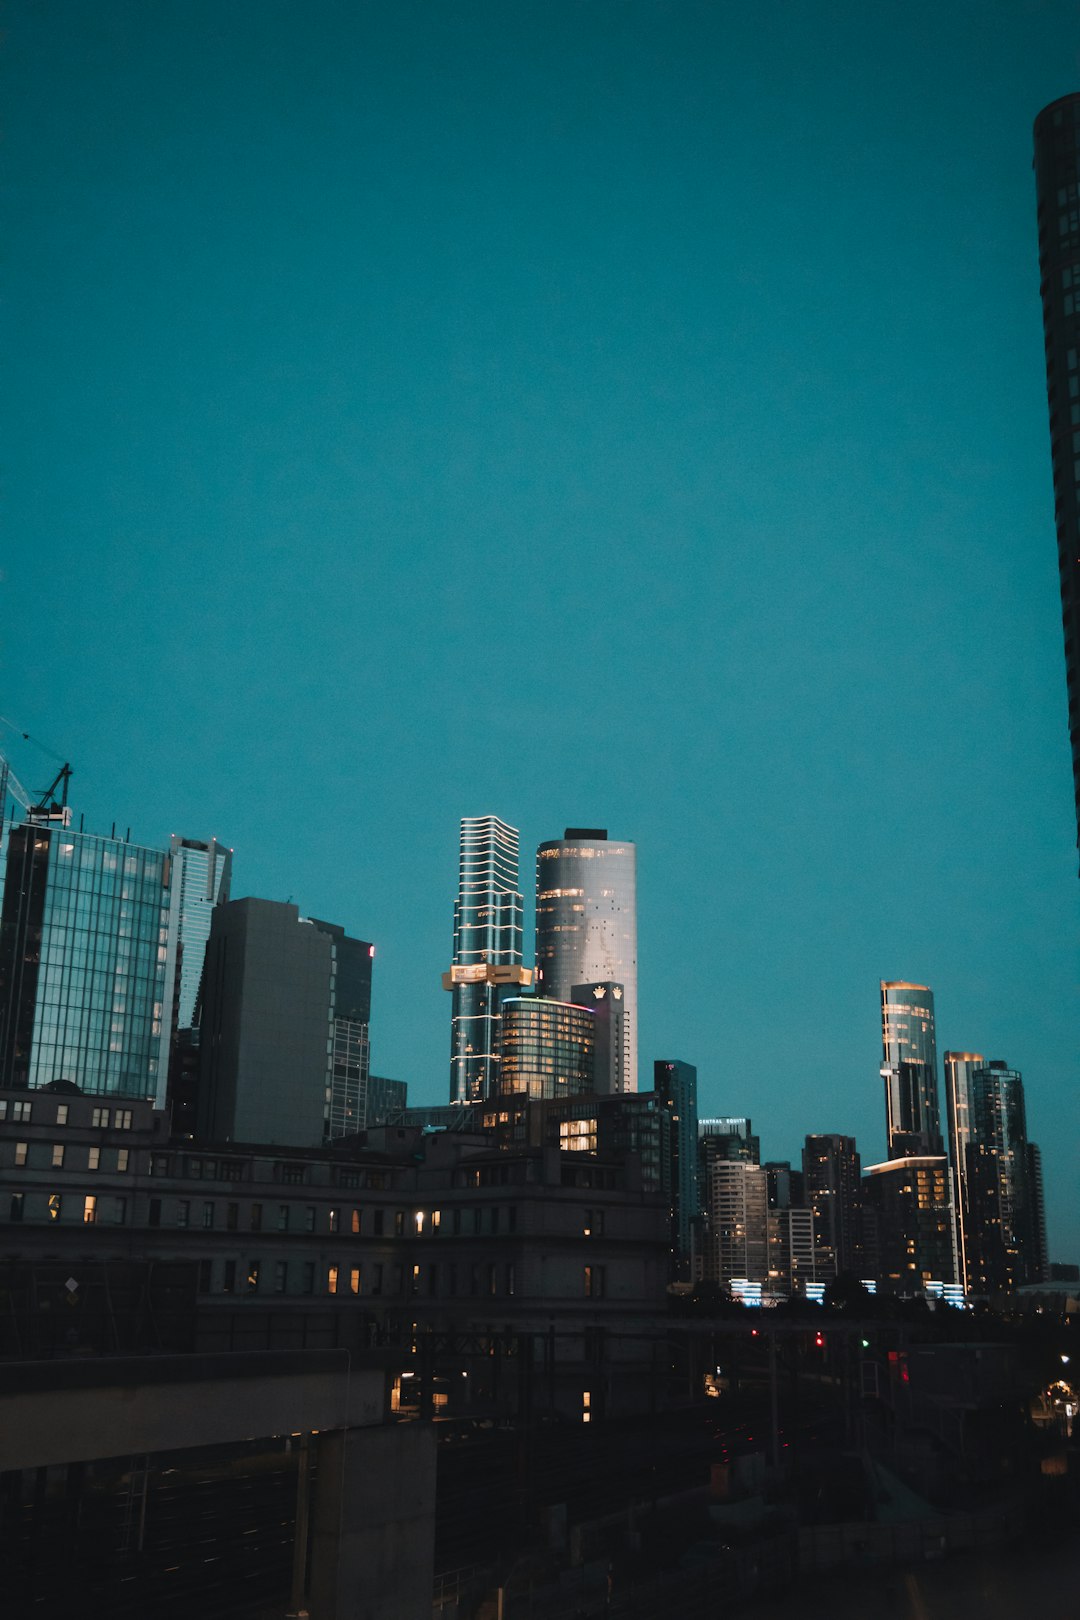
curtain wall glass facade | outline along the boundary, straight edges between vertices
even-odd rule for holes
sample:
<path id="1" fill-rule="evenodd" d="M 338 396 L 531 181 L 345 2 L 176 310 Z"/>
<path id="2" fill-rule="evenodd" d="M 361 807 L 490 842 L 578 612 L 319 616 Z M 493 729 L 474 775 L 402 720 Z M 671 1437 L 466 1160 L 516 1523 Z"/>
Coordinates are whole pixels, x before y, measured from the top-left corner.
<path id="1" fill-rule="evenodd" d="M 625 1091 L 638 1090 L 637 1007 L 636 847 L 631 843 L 608 840 L 605 833 L 577 834 L 571 828 L 563 839 L 542 844 L 537 851 L 536 957 L 538 989 L 545 995 L 568 1001 L 574 987 L 590 982 L 618 982 L 623 988 Z"/>
<path id="2" fill-rule="evenodd" d="M 0 927 L 0 1085 L 33 1088 L 67 1080 L 89 1094 L 143 1097 L 163 1102 L 168 1050 L 170 867 L 168 854 L 111 838 L 26 823 L 9 828 Z"/>

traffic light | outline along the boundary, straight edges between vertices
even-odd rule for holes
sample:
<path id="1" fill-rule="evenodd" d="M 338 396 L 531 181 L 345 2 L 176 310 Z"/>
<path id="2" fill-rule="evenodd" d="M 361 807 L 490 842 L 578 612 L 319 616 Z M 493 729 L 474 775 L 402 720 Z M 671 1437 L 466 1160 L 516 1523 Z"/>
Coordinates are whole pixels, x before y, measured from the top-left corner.
<path id="1" fill-rule="evenodd" d="M 824 1348 L 825 1340 L 823 1332 L 819 1330 L 815 1333 L 814 1342 L 816 1348 L 820 1349 Z"/>

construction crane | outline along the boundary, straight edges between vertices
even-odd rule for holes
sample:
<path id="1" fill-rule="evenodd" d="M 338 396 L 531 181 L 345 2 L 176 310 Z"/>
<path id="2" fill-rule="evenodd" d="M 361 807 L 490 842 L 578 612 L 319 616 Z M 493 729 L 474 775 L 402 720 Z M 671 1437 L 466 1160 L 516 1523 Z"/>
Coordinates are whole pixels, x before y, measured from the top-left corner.
<path id="1" fill-rule="evenodd" d="M 57 824 L 63 827 L 71 826 L 72 812 L 67 803 L 69 781 L 73 771 L 69 763 L 64 762 L 47 788 L 34 797 L 27 792 L 12 769 L 7 756 L 0 751 L 0 816 L 4 811 L 8 797 L 14 798 L 26 811 L 28 820 L 41 824 Z M 0 723 L 24 739 L 33 743 L 45 753 L 52 752 L 0 715 Z M 58 788 L 60 792 L 59 803 L 56 796 Z"/>

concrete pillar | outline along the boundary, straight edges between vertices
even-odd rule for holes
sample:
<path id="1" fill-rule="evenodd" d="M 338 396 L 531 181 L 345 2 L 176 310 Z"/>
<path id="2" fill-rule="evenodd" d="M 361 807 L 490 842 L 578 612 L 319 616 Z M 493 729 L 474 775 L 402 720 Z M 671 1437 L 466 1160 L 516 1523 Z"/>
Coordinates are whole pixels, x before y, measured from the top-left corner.
<path id="1" fill-rule="evenodd" d="M 434 1535 L 436 1480 L 436 1446 L 433 1428 L 420 1424 L 400 1424 L 381 1427 L 330 1431 L 318 1435 L 317 1473 L 311 1519 L 312 1549 L 309 1609 L 313 1620 L 413 1620 L 430 1612 L 434 1573 Z"/>

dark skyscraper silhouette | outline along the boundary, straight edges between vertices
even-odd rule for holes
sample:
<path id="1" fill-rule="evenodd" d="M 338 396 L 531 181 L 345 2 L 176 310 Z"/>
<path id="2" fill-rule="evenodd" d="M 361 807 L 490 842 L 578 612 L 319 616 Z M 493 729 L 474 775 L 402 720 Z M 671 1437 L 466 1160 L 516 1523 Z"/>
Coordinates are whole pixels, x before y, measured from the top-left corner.
<path id="1" fill-rule="evenodd" d="M 1067 687 L 1078 832 L 1080 843 L 1080 684 L 1077 674 L 1080 651 L 1080 196 L 1080 91 L 1049 104 L 1035 121 L 1035 156 L 1041 284 L 1046 352 L 1047 383 Z"/>

